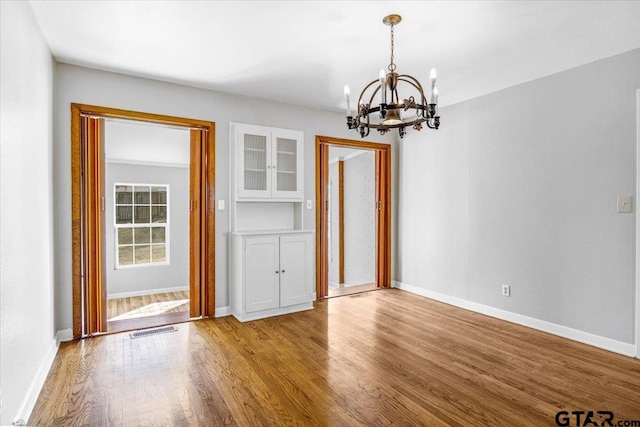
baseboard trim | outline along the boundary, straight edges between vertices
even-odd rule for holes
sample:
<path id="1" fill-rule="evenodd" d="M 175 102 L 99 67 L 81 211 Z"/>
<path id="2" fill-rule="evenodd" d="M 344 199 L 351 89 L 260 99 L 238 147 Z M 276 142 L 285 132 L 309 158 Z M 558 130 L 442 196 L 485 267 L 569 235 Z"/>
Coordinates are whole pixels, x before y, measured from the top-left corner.
<path id="1" fill-rule="evenodd" d="M 46 353 L 28 389 L 22 404 L 13 422 L 14 425 L 27 425 L 28 421 L 35 406 L 37 400 L 53 363 L 59 347 L 59 342 L 57 337 L 51 341 Z"/>
<path id="2" fill-rule="evenodd" d="M 65 342 L 73 340 L 73 338 L 72 329 L 64 329 L 66 330 L 61 330 L 57 331 L 56 336 L 56 341 L 58 345 L 62 342 Z"/>
<path id="3" fill-rule="evenodd" d="M 232 314 L 231 311 L 231 307 L 229 306 L 226 306 L 222 307 L 216 307 L 215 310 L 215 318 L 219 318 L 228 316 Z"/>
<path id="4" fill-rule="evenodd" d="M 146 290 L 128 292 L 120 293 L 108 294 L 107 297 L 108 300 L 123 298 L 140 296 L 151 295 L 160 293 L 189 291 L 189 286 L 179 286 L 181 287 L 162 288 Z"/>
<path id="5" fill-rule="evenodd" d="M 616 353 L 631 357 L 635 357 L 636 350 L 635 345 L 626 343 L 564 326 L 485 305 L 443 294 L 416 286 L 396 281 L 392 281 L 392 287 L 396 288 L 464 309 L 493 317 L 569 339 Z"/>

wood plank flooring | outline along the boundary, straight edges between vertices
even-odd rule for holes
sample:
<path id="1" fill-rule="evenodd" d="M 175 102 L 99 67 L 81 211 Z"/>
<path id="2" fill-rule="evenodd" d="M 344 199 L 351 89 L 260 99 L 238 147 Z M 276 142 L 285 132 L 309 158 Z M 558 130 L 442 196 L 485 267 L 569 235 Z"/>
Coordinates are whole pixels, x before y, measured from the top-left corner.
<path id="1" fill-rule="evenodd" d="M 115 319 L 120 320 L 119 317 L 125 317 L 129 314 L 133 317 L 141 317 L 145 315 L 151 315 L 164 314 L 185 311 L 189 310 L 189 291 L 180 291 L 178 292 L 169 292 L 140 296 L 112 299 L 107 301 L 107 316 L 110 321 Z M 187 302 L 178 303 L 185 300 Z"/>
<path id="2" fill-rule="evenodd" d="M 378 289 L 376 283 L 371 283 L 367 284 L 358 285 L 350 286 L 346 286 L 334 288 L 330 287 L 328 289 L 328 293 L 327 297 L 331 298 L 339 296 L 351 295 L 363 292 L 373 291 Z"/>
<path id="3" fill-rule="evenodd" d="M 395 289 L 389 289 L 320 301 L 313 310 L 243 324 L 230 317 L 179 324 L 177 332 L 132 339 L 126 334 L 115 334 L 62 344 L 28 425 L 161 425 L 370 426 L 382 425 L 467 426 L 554 426 L 557 411 L 613 411 L 617 420 L 640 420 L 640 361 L 426 299 Z"/>

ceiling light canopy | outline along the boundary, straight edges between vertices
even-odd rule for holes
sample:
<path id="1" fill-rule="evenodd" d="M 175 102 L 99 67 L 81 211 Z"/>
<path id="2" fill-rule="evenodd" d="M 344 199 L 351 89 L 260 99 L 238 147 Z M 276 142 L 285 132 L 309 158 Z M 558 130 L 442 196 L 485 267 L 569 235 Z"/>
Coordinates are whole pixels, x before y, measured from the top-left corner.
<path id="1" fill-rule="evenodd" d="M 390 63 L 387 68 L 388 72 L 380 70 L 379 78 L 369 83 L 362 91 L 358 100 L 357 116 L 352 116 L 349 87 L 345 85 L 344 92 L 347 103 L 347 124 L 349 129 L 357 129 L 363 138 L 369 135 L 370 129 L 377 129 L 382 135 L 392 129 L 397 128 L 401 139 L 405 135 L 407 127 L 412 127 L 420 132 L 423 123 L 431 129 L 438 129 L 441 117 L 437 115 L 438 91 L 436 87 L 436 73 L 434 68 L 430 72 L 431 92 L 430 102 L 424 94 L 423 88 L 419 81 L 410 75 L 396 73 L 396 65 L 394 61 L 394 26 L 401 22 L 401 16 L 393 14 L 386 16 L 383 20 L 384 24 L 390 26 L 390 42 L 391 46 Z M 403 89 L 405 98 L 400 98 L 398 89 L 401 85 Z"/>

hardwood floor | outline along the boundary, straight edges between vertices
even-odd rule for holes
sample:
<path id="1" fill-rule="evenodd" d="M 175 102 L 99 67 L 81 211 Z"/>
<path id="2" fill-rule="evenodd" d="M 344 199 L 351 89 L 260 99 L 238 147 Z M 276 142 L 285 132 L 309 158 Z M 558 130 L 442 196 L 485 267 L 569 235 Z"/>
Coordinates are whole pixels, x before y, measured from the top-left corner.
<path id="1" fill-rule="evenodd" d="M 181 291 L 179 292 L 168 292 L 149 295 L 112 299 L 107 301 L 107 315 L 109 321 L 126 319 L 151 315 L 164 314 L 185 311 L 189 310 L 189 291 Z"/>
<path id="2" fill-rule="evenodd" d="M 370 284 L 357 285 L 353 286 L 335 287 L 328 287 L 328 293 L 327 297 L 330 298 L 338 296 L 352 295 L 354 294 L 376 290 L 378 289 L 376 283 L 368 283 Z"/>
<path id="3" fill-rule="evenodd" d="M 109 333 L 135 330 L 188 321 L 190 317 L 189 308 L 189 291 L 179 291 L 108 300 L 107 308 L 108 316 L 107 329 Z"/>
<path id="4" fill-rule="evenodd" d="M 115 334 L 62 344 L 28 425 L 269 425 L 337 426 L 373 425 L 554 426 L 557 411 L 612 411 L 616 420 L 640 420 L 640 361 L 433 301 L 395 289 L 388 289 L 320 301 L 313 310 L 241 324 L 232 317 L 178 324 L 179 331 L 130 340 L 129 334 Z"/>

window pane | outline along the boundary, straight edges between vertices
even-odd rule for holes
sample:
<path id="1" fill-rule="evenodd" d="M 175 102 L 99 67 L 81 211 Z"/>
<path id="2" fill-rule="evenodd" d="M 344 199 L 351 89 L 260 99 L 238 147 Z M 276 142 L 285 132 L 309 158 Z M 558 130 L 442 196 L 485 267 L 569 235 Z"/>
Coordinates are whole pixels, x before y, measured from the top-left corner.
<path id="1" fill-rule="evenodd" d="M 119 229 L 118 230 L 118 240 L 117 245 L 132 244 L 133 242 L 133 229 L 131 228 L 121 228 Z"/>
<path id="2" fill-rule="evenodd" d="M 150 207 L 148 206 L 135 206 L 135 223 L 138 224 L 148 224 L 150 221 Z"/>
<path id="3" fill-rule="evenodd" d="M 167 188 L 165 187 L 152 187 L 151 191 L 151 196 L 152 204 L 166 204 L 167 202 Z"/>
<path id="4" fill-rule="evenodd" d="M 136 186 L 135 189 L 135 204 L 150 204 L 150 187 L 146 186 Z"/>
<path id="5" fill-rule="evenodd" d="M 122 266 L 123 265 L 132 265 L 133 263 L 133 247 L 131 246 L 122 246 L 118 248 L 118 255 L 119 259 L 118 261 L 118 265 Z"/>
<path id="6" fill-rule="evenodd" d="M 155 223 L 166 223 L 167 217 L 167 207 L 165 206 L 153 206 L 152 209 L 152 222 Z"/>
<path id="7" fill-rule="evenodd" d="M 116 223 L 119 224 L 127 224 L 132 223 L 132 206 L 116 206 Z"/>
<path id="8" fill-rule="evenodd" d="M 135 264 L 141 264 L 150 263 L 150 247 L 149 245 L 145 245 L 143 246 L 135 246 Z"/>
<path id="9" fill-rule="evenodd" d="M 153 227 L 152 230 L 152 243 L 165 243 L 165 227 Z"/>
<path id="10" fill-rule="evenodd" d="M 133 186 L 124 186 L 116 185 L 116 197 L 115 204 L 132 204 L 133 196 Z"/>
<path id="11" fill-rule="evenodd" d="M 155 244 L 153 245 L 152 246 L 152 262 L 162 262 L 166 261 L 166 245 L 164 244 Z"/>
<path id="12" fill-rule="evenodd" d="M 135 239 L 134 243 L 139 244 L 150 243 L 150 228 L 144 227 L 142 228 L 135 228 L 134 231 Z"/>

